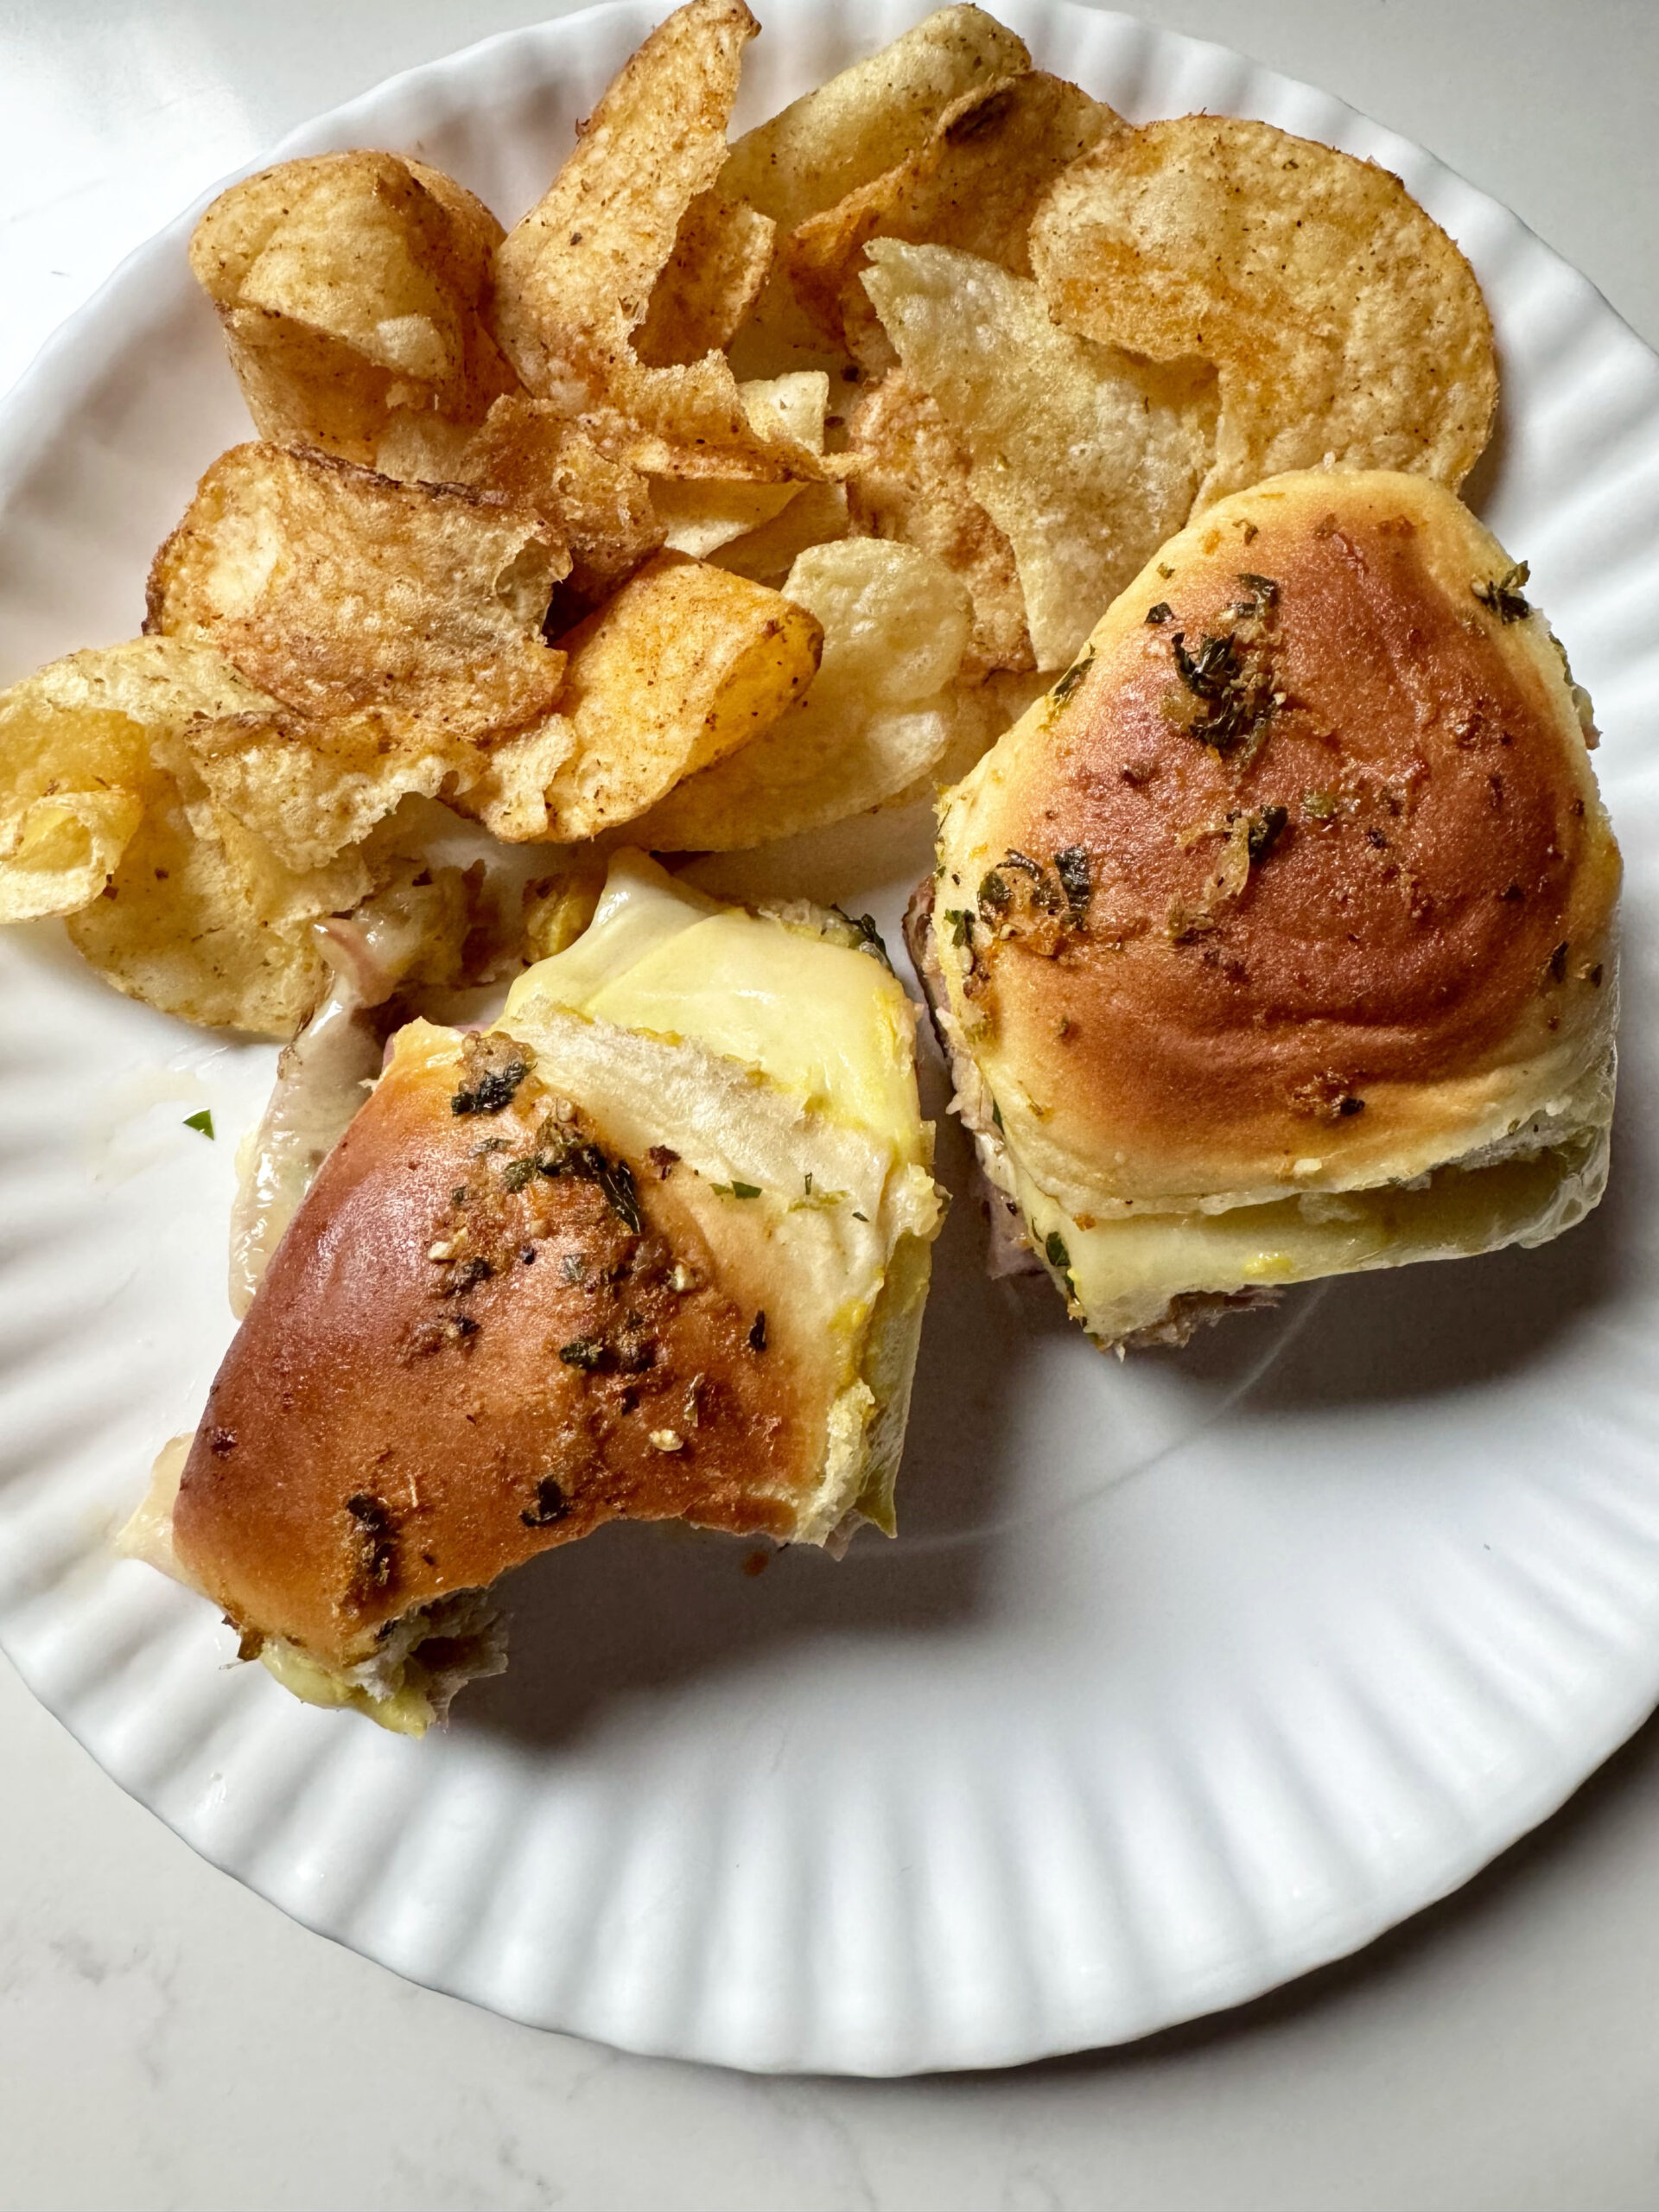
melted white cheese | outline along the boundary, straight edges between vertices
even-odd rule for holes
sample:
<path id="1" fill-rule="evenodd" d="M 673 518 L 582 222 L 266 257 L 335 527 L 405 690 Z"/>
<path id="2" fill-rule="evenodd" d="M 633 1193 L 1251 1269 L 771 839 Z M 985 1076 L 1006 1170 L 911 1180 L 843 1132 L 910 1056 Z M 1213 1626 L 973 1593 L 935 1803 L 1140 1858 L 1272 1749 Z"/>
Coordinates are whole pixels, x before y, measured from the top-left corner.
<path id="1" fill-rule="evenodd" d="M 1608 1164 L 1605 1128 L 1551 1148 L 1482 1166 L 1443 1167 L 1410 1185 L 1335 1193 L 1306 1193 L 1217 1212 L 1144 1213 L 1082 1227 L 1006 1153 L 1007 1174 L 1044 1264 L 1092 1336 L 1106 1344 L 1162 1321 L 1174 1299 L 1189 1293 L 1236 1294 L 1421 1260 L 1472 1256 L 1511 1243 L 1535 1244 L 1563 1232 L 1590 1211 L 1599 1198 Z"/>
<path id="2" fill-rule="evenodd" d="M 644 855 L 629 851 L 615 857 L 593 922 L 572 946 L 530 969 L 514 985 L 499 1026 L 514 1033 L 517 1016 L 531 1003 L 561 1007 L 622 1028 L 699 1043 L 721 1056 L 763 1071 L 772 1081 L 800 1095 L 811 1108 L 879 1133 L 908 1161 L 925 1156 L 913 1068 L 914 1009 L 894 977 L 878 960 L 804 926 L 721 905 L 675 880 Z"/>
<path id="3" fill-rule="evenodd" d="M 836 1394 L 819 1484 L 798 1507 L 796 1540 L 825 1542 L 854 1510 L 886 1529 L 927 1277 L 927 1248 L 940 1218 L 912 1067 L 913 1007 L 880 962 L 805 925 L 719 906 L 635 853 L 617 857 L 592 925 L 571 947 L 527 971 L 512 990 L 499 1026 L 536 1048 L 540 1073 L 583 1103 L 618 1142 L 636 1152 L 666 1144 L 699 1180 L 699 1210 L 718 1249 L 722 1224 L 744 1244 L 760 1239 L 798 1358 L 824 1367 Z"/>

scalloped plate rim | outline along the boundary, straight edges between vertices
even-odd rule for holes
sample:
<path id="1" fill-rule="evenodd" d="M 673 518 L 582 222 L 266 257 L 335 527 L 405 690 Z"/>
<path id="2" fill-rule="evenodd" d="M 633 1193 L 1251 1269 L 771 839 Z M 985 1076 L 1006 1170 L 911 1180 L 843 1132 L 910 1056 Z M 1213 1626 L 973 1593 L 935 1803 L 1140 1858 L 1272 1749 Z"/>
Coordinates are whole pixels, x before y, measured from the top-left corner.
<path id="1" fill-rule="evenodd" d="M 1659 1644 L 1640 1680 L 1632 1668 L 1624 1695 L 1601 1712 L 1594 1732 L 1552 1746 L 1554 1756 L 1483 1805 L 1480 1822 L 1430 1869 L 1419 1862 L 1398 1895 L 1357 1901 L 1308 1923 L 1304 1943 L 1285 1943 L 1276 1961 L 1240 1954 L 1224 1985 L 1186 2002 L 1152 2001 L 1156 2018 L 1113 2040 L 1122 2042 L 1242 2003 L 1362 1948 L 1388 1929 L 1447 1896 L 1556 1811 L 1594 1770 L 1641 1726 L 1659 1702 Z M 79 309 L 48 336 L 6 396 L 0 420 L 0 504 L 15 488 L 42 438 L 60 435 L 106 362 L 85 343 L 113 312 L 126 319 L 124 296 L 164 255 L 181 250 L 200 212 L 226 185 L 279 159 L 340 138 L 356 119 L 410 92 L 439 89 L 448 73 L 520 46 L 533 51 L 542 39 L 575 36 L 597 18 L 631 14 L 657 18 L 668 10 L 626 0 L 603 0 L 575 14 L 503 31 L 402 72 L 289 131 L 271 151 L 232 170 L 122 261 Z M 1076 18 L 1135 22 L 1154 46 L 1247 63 L 1257 85 L 1284 95 L 1314 95 L 1352 125 L 1376 133 L 1497 212 L 1535 249 L 1585 289 L 1612 326 L 1650 361 L 1651 351 L 1588 277 L 1562 260 L 1523 220 L 1422 148 L 1339 99 L 1225 47 L 1123 15 L 1049 0 L 1044 5 L 1008 7 L 1014 21 Z M 1098 2037 L 1064 2038 L 1045 2031 L 1015 2046 L 988 2033 L 972 2055 L 938 2055 L 896 2068 L 860 2065 L 847 2053 L 811 2060 L 811 2069 L 876 2074 L 1020 2064 L 1097 2046 Z M 192 1836 L 189 1819 L 170 1817 L 138 1800 L 193 1849 L 314 1932 L 365 1956 L 376 1955 L 278 1892 L 278 1883 L 256 1881 Z M 802 2070 L 799 2061 L 730 2056 L 642 2035 L 624 2046 L 652 2055 L 704 2060 L 759 2072 Z M 397 1965 L 401 1977 L 478 2005 L 505 2010 L 445 1975 Z M 85 1738 L 76 1737 L 91 1758 L 123 1789 L 136 1795 Z M 784 19 L 804 0 L 772 0 L 776 17 Z M 22 1664 L 17 1670 L 36 1696 L 48 1702 Z"/>

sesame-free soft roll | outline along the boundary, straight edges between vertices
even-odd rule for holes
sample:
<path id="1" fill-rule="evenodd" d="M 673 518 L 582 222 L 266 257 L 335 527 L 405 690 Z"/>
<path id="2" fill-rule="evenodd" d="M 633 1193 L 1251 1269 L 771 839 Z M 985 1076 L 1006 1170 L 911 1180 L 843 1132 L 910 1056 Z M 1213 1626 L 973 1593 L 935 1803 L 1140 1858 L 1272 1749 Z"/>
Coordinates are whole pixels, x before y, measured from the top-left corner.
<path id="1" fill-rule="evenodd" d="M 915 938 L 982 1165 L 1077 1317 L 1102 1344 L 1183 1339 L 1197 1319 L 1301 1279 L 1545 1242 L 1583 1217 L 1604 1189 L 1613 1097 L 1618 855 L 1591 768 L 1589 705 L 1504 550 L 1452 495 L 1416 475 L 1314 472 L 1283 476 L 1224 500 L 1170 542 L 1101 619 L 1079 660 L 943 801 L 938 868 Z"/>
<path id="2" fill-rule="evenodd" d="M 912 1003 L 853 925 L 805 906 L 769 915 L 717 906 L 636 855 L 619 855 L 587 931 L 519 978 L 495 1027 L 469 1035 L 416 1020 L 397 1033 L 386 1071 L 326 1161 L 278 1247 L 220 1370 L 181 1471 L 162 1476 L 130 1542 L 207 1593 L 283 1681 L 315 1702 L 355 1705 L 389 1726 L 419 1732 L 465 1678 L 500 1666 L 499 1626 L 482 1592 L 505 1570 L 612 1520 L 675 1518 L 749 1537 L 836 1545 L 863 1519 L 887 1529 L 939 1204 L 915 1088 Z"/>

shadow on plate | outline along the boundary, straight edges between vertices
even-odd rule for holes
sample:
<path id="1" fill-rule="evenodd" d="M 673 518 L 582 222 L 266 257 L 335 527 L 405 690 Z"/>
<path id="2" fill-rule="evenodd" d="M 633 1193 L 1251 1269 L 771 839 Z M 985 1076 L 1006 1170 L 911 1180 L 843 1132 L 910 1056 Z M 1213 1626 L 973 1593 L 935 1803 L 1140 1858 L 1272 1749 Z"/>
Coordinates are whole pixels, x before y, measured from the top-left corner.
<path id="1" fill-rule="evenodd" d="M 752 1658 L 768 1646 L 829 1636 L 935 1631 L 965 1623 L 981 1606 L 985 1549 L 977 1544 L 910 1545 L 861 1529 L 845 1562 L 800 1546 L 779 1551 L 671 1524 L 613 1526 L 531 1563 L 508 1586 L 512 1616 L 509 1673 L 468 1692 L 457 1719 L 538 1744 L 569 1741 L 605 1706 L 630 1694 L 678 1685 L 707 1670 Z M 935 1251 L 934 1288 L 927 1313 L 897 1502 L 902 1529 L 912 1533 L 995 1518 L 1011 1402 L 1006 1372 L 1027 1343 L 1005 1286 L 987 1281 L 983 1266 L 984 1227 L 971 1200 L 957 1200 Z M 965 1186 L 966 1144 L 953 1124 L 939 1129 L 940 1179 L 960 1192 Z M 1046 1300 L 1061 1331 L 1069 1325 L 1052 1294 Z"/>
<path id="2" fill-rule="evenodd" d="M 1499 397 L 1489 442 L 1461 487 L 1460 498 L 1476 515 L 1484 517 L 1490 505 L 1501 491 L 1508 461 L 1510 444 L 1510 410 L 1506 381 L 1503 374 L 1503 364 L 1500 361 Z M 1526 548 L 1517 549 L 1523 556 Z"/>

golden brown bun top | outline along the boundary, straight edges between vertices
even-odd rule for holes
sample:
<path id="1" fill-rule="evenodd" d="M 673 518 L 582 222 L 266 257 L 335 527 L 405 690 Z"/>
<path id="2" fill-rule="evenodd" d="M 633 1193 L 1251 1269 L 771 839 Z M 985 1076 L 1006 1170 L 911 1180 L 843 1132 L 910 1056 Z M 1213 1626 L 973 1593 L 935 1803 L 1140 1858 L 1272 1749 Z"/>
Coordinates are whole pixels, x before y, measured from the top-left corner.
<path id="1" fill-rule="evenodd" d="M 812 1482 L 823 1454 L 824 1390 L 780 1312 L 760 1319 L 766 1283 L 762 1255 L 710 1247 L 692 1178 L 671 1156 L 626 1158 L 523 1067 L 506 1038 L 467 1040 L 419 1023 L 402 1033 L 392 1065 L 327 1161 L 278 1250 L 215 1382 L 181 1481 L 173 1527 L 180 1559 L 237 1626 L 288 1637 L 327 1664 L 351 1665 L 372 1656 L 385 1624 L 446 1592 L 487 1585 L 509 1567 L 612 1519 L 679 1517 L 740 1534 L 790 1535 L 792 1487 Z"/>
<path id="2" fill-rule="evenodd" d="M 1022 1157 L 1050 1189 L 1070 1188 L 1077 1204 L 1257 1190 L 1294 1175 L 1304 1188 L 1391 1181 L 1504 1137 L 1605 1054 L 1612 1020 L 1612 922 L 1620 871 L 1561 657 L 1497 543 L 1451 493 L 1415 475 L 1316 472 L 1285 476 L 1224 501 L 1167 544 L 1102 619 L 1080 662 L 945 800 L 935 925 L 957 1010 Z"/>

